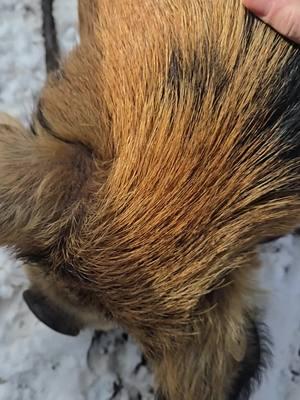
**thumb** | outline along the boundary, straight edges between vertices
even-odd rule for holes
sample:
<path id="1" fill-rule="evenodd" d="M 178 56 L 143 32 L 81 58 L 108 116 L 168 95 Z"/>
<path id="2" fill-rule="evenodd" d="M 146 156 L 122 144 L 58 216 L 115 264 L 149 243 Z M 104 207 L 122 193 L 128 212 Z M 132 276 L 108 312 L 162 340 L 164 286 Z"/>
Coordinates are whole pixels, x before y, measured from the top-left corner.
<path id="1" fill-rule="evenodd" d="M 300 43 L 300 0 L 243 0 L 243 4 L 251 11 L 255 14 L 265 22 L 271 26 L 281 34 L 298 43 Z"/>

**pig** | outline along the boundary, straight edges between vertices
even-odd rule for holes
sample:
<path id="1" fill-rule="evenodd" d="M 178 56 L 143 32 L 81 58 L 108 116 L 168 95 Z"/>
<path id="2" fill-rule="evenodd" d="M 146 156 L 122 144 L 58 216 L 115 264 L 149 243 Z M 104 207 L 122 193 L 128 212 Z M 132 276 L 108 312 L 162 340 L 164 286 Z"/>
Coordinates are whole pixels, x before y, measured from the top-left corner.
<path id="1" fill-rule="evenodd" d="M 257 250 L 260 243 L 293 231 L 300 226 L 300 50 L 247 12 L 237 0 L 79 0 L 80 43 L 61 63 L 58 70 L 50 73 L 33 113 L 30 129 L 2 114 L 0 126 L 0 246 L 14 246 L 17 257 L 22 260 L 31 285 L 23 295 L 28 306 L 39 319 L 58 332 L 74 336 L 87 326 L 99 329 L 105 324 L 120 326 L 135 338 L 153 370 L 158 400 L 246 400 L 268 360 L 268 337 L 254 301 L 257 289 L 253 276 L 259 264 Z"/>

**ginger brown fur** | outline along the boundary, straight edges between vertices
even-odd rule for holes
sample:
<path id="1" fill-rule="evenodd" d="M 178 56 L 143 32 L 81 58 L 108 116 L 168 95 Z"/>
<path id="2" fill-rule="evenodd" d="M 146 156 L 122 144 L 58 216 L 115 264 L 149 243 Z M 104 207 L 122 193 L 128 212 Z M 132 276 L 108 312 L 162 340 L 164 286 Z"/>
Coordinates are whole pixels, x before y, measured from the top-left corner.
<path id="1" fill-rule="evenodd" d="M 24 260 L 33 288 L 71 313 L 80 326 L 97 325 L 103 314 L 129 331 L 138 341 L 154 369 L 159 398 L 169 400 L 233 400 L 245 398 L 245 389 L 237 384 L 244 362 L 254 357 L 250 344 L 257 330 L 252 330 L 252 269 L 257 265 L 256 246 L 270 237 L 283 235 L 292 231 L 300 224 L 300 153 L 298 149 L 300 126 L 295 117 L 300 110 L 300 98 L 296 93 L 296 66 L 300 60 L 299 50 L 245 12 L 238 0 L 80 0 L 79 5 L 81 43 L 48 79 L 33 117 L 34 132 L 3 122 L 0 129 L 0 245 L 15 246 L 17 255 Z M 285 138 L 285 131 L 292 132 L 291 137 Z"/>

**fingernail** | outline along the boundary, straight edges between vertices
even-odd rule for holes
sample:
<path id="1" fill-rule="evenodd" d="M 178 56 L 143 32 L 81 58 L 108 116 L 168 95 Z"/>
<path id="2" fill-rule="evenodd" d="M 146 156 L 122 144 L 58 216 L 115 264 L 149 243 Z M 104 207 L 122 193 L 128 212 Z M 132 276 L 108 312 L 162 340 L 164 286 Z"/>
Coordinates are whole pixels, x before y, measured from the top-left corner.
<path id="1" fill-rule="evenodd" d="M 259 17 L 264 17 L 268 15 L 270 11 L 274 0 L 243 0 L 244 5 L 251 11 Z"/>

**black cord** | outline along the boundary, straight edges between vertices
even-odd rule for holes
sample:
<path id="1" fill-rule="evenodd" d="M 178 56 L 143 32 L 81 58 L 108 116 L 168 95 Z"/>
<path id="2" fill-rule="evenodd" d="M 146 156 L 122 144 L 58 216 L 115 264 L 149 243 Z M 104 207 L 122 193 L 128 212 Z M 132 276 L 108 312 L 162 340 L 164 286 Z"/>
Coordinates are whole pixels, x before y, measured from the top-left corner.
<path id="1" fill-rule="evenodd" d="M 41 0 L 43 25 L 42 23 L 42 33 L 44 38 L 46 67 L 47 73 L 57 70 L 59 67 L 59 62 L 60 56 L 59 45 L 57 40 L 57 36 L 55 22 L 53 14 L 53 4 L 54 0 Z"/>

